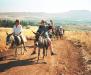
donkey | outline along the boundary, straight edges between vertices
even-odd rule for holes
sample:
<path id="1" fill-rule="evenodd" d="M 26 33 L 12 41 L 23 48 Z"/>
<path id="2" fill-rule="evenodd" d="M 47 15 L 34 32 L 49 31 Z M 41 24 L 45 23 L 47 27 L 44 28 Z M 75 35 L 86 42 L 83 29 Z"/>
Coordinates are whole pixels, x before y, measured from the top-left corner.
<path id="1" fill-rule="evenodd" d="M 6 39 L 6 45 L 9 46 L 10 45 L 14 47 L 15 49 L 15 57 L 17 57 L 18 53 L 18 47 L 21 46 L 21 54 L 24 54 L 24 51 L 27 51 L 25 47 L 24 41 L 22 39 L 20 42 L 18 36 L 14 36 L 11 34 L 5 33 L 7 34 Z M 23 45 L 24 50 L 23 52 L 22 47 Z M 15 38 L 16 38 L 16 39 L 15 40 Z"/>
<path id="2" fill-rule="evenodd" d="M 49 40 L 45 37 L 43 35 L 44 32 L 40 34 L 40 33 L 37 32 L 37 33 L 32 32 L 35 34 L 35 40 L 34 40 L 36 45 L 38 48 L 38 58 L 37 63 L 39 61 L 40 51 L 40 49 L 43 49 L 43 60 L 45 55 L 46 56 L 47 56 L 47 52 L 49 44 L 48 41 Z"/>
<path id="3" fill-rule="evenodd" d="M 55 30 L 55 35 L 57 39 L 60 37 L 60 39 L 63 38 L 64 33 L 64 29 L 59 27 L 58 25 Z"/>

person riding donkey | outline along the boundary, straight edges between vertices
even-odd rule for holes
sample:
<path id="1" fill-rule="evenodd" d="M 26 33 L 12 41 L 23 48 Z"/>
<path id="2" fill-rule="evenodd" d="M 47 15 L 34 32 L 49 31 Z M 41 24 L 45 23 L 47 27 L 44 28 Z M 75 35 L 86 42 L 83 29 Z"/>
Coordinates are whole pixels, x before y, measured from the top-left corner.
<path id="1" fill-rule="evenodd" d="M 41 34 L 42 33 L 44 34 L 42 35 L 48 39 L 48 41 L 50 50 L 51 54 L 51 55 L 55 55 L 55 53 L 53 51 L 52 42 L 48 34 L 48 28 L 49 30 L 48 26 L 47 26 L 45 21 L 43 20 L 41 20 L 41 23 L 38 30 L 36 31 Z M 34 47 L 34 50 L 31 55 L 36 54 L 36 44 Z"/>
<path id="2" fill-rule="evenodd" d="M 13 45 L 18 45 L 22 43 L 23 42 L 24 44 L 25 39 L 23 38 L 22 31 L 22 25 L 20 25 L 20 21 L 18 19 L 15 21 L 15 25 L 13 27 L 13 32 L 10 34 L 14 36 L 14 42 L 15 44 Z"/>
<path id="3" fill-rule="evenodd" d="M 64 32 L 64 28 L 61 26 L 59 26 L 59 32 L 60 38 L 63 38 Z"/>
<path id="4" fill-rule="evenodd" d="M 19 20 L 17 20 L 16 19 L 15 24 L 13 28 L 13 32 L 10 34 L 7 33 L 6 40 L 6 45 L 9 46 L 11 45 L 10 49 L 11 48 L 13 48 L 11 47 L 15 48 L 15 57 L 17 57 L 18 53 L 18 47 L 21 46 L 21 54 L 24 54 L 24 51 L 27 51 L 25 47 L 25 44 L 23 43 L 27 42 L 27 41 L 22 34 L 22 26 L 20 24 Z M 24 50 L 22 48 L 23 46 Z"/>
<path id="5" fill-rule="evenodd" d="M 50 20 L 50 24 L 52 27 L 51 31 L 52 29 L 52 37 L 55 38 L 55 26 L 52 20 Z"/>

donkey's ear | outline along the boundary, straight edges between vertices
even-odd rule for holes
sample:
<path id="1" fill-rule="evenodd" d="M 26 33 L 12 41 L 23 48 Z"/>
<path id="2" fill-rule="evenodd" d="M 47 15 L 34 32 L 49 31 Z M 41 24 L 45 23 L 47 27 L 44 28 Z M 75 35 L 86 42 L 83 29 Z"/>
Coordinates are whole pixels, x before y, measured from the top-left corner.
<path id="1" fill-rule="evenodd" d="M 35 34 L 36 36 L 36 33 L 32 31 L 34 35 Z"/>
<path id="2" fill-rule="evenodd" d="M 8 35 L 7 31 L 6 34 Z"/>
<path id="3" fill-rule="evenodd" d="M 40 34 L 38 31 L 37 34 Z"/>

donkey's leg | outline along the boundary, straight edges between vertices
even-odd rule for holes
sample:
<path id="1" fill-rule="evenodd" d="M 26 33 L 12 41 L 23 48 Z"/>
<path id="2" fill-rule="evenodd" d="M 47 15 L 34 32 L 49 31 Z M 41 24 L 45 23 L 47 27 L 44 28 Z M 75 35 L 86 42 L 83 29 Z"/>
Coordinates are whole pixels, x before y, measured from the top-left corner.
<path id="1" fill-rule="evenodd" d="M 47 39 L 45 49 L 45 56 L 47 56 L 47 52 L 49 44 Z"/>
<path id="2" fill-rule="evenodd" d="M 47 46 L 45 51 L 47 51 L 45 52 L 47 57 L 47 52 L 48 47 Z"/>
<path id="3" fill-rule="evenodd" d="M 44 60 L 45 52 L 45 48 L 43 48 L 43 58 Z"/>
<path id="4" fill-rule="evenodd" d="M 39 60 L 40 52 L 40 48 L 38 48 L 38 58 L 37 63 Z"/>
<path id="5" fill-rule="evenodd" d="M 22 50 L 23 45 L 21 45 L 21 55 L 25 55 L 24 54 L 23 48 Z"/>
<path id="6" fill-rule="evenodd" d="M 64 35 L 63 37 L 63 33 L 61 36 L 61 39 L 63 39 Z"/>
<path id="7" fill-rule="evenodd" d="M 18 51 L 17 53 L 17 48 L 16 46 L 15 53 L 15 57 L 17 57 Z"/>
<path id="8" fill-rule="evenodd" d="M 54 33 L 52 37 L 53 38 L 53 42 L 54 41 L 56 37 Z"/>
<path id="9" fill-rule="evenodd" d="M 28 51 L 27 50 L 24 43 L 23 42 L 24 51 Z"/>
<path id="10" fill-rule="evenodd" d="M 62 36 L 60 33 L 60 36 L 59 34 L 61 40 Z"/>
<path id="11" fill-rule="evenodd" d="M 57 33 L 57 41 L 59 37 L 59 36 Z"/>
<path id="12" fill-rule="evenodd" d="M 22 36 L 20 36 L 21 40 L 22 45 L 23 43 L 24 51 L 27 51 L 25 47 L 25 44 L 23 39 Z"/>
<path id="13" fill-rule="evenodd" d="M 21 56 L 22 54 L 22 44 L 21 46 Z"/>

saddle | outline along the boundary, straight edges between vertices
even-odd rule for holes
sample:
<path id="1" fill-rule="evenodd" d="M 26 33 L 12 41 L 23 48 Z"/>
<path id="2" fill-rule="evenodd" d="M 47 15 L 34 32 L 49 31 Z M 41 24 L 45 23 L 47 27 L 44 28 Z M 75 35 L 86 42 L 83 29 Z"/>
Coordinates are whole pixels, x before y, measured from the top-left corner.
<path id="1" fill-rule="evenodd" d="M 15 44 L 18 45 L 19 45 L 23 42 L 21 37 L 19 36 L 14 36 Z"/>

